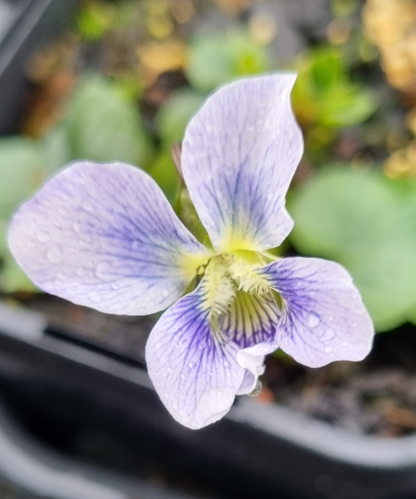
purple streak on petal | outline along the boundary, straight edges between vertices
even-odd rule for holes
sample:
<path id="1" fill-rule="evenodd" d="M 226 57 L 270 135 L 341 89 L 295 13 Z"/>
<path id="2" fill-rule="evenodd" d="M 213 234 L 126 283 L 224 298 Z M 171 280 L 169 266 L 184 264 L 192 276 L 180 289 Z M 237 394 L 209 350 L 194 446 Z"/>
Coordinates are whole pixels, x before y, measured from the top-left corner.
<path id="1" fill-rule="evenodd" d="M 9 231 L 9 245 L 17 261 L 37 286 L 43 290 L 82 305 L 88 306 L 107 313 L 134 315 L 144 315 L 164 309 L 176 300 L 184 291 L 192 277 L 186 273 L 179 263 L 179 259 L 183 253 L 197 254 L 206 251 L 179 221 L 162 192 L 152 178 L 138 168 L 123 164 L 95 164 L 81 161 L 65 169 L 45 184 L 38 194 L 24 204 L 15 215 Z"/>
<path id="2" fill-rule="evenodd" d="M 372 322 L 358 291 L 353 284 L 351 277 L 345 269 L 337 263 L 319 259 L 298 257 L 283 259 L 270 264 L 262 270 L 275 290 L 280 294 L 286 303 L 286 316 L 281 325 L 280 340 L 280 347 L 297 361 L 310 367 L 319 367 L 338 360 L 348 360 L 355 361 L 362 360 L 371 350 L 374 333 Z"/>
<path id="3" fill-rule="evenodd" d="M 258 376 L 262 375 L 264 371 L 264 356 L 276 350 L 279 345 L 279 339 L 276 333 L 280 322 L 280 314 L 272 294 L 261 295 L 238 291 L 236 298 L 232 304 L 229 312 L 220 317 L 219 326 L 226 337 L 237 344 L 240 348 L 237 354 L 237 362 L 246 370 L 244 379 L 238 390 L 237 395 L 249 393 L 254 389 L 257 383 Z"/>
<path id="4" fill-rule="evenodd" d="M 170 413 L 179 423 L 192 429 L 197 429 L 218 421 L 228 412 L 234 400 L 237 391 L 243 380 L 244 370 L 238 363 L 236 359 L 238 347 L 235 343 L 226 341 L 210 330 L 209 311 L 203 304 L 203 293 L 201 287 L 181 299 L 163 314 L 153 329 L 146 346 L 146 360 L 150 377 L 162 401 Z"/>
<path id="5" fill-rule="evenodd" d="M 294 74 L 281 74 L 238 81 L 222 88 L 211 97 L 190 123 L 186 131 L 182 151 L 182 171 L 193 202 L 215 248 L 221 250 L 233 245 L 233 239 L 239 242 L 239 249 L 253 249 L 264 250 L 280 245 L 293 227 L 293 222 L 285 210 L 285 196 L 291 179 L 303 153 L 303 143 L 302 136 L 291 109 L 290 95 L 295 79 Z"/>

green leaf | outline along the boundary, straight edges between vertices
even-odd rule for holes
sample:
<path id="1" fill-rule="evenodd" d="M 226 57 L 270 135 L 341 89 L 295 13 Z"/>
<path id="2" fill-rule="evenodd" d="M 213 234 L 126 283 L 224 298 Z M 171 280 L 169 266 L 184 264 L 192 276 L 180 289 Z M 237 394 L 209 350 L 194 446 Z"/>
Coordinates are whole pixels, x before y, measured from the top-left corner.
<path id="1" fill-rule="evenodd" d="M 174 204 L 178 192 L 179 184 L 179 177 L 172 159 L 169 148 L 161 151 L 147 171 L 159 185 L 172 205 Z"/>
<path id="2" fill-rule="evenodd" d="M 289 209 L 295 219 L 295 227 L 291 237 L 292 244 L 303 254 L 320 256 L 340 262 L 349 270 L 379 331 L 388 330 L 412 318 L 416 304 L 416 184 L 398 183 L 385 178 L 378 170 L 360 172 L 347 168 L 334 166 L 322 170 L 311 181 L 294 192 L 290 198 Z"/>
<path id="3" fill-rule="evenodd" d="M 297 61 L 298 78 L 292 93 L 293 106 L 300 123 L 307 126 L 318 124 L 330 128 L 334 128 L 358 124 L 366 120 L 377 109 L 377 100 L 374 94 L 352 81 L 348 73 L 348 69 L 339 50 L 333 47 L 323 47 L 311 48 Z"/>
<path id="4" fill-rule="evenodd" d="M 182 141 L 185 130 L 188 123 L 192 117 L 202 105 L 205 99 L 203 96 L 190 89 L 181 89 L 173 94 L 159 111 L 156 116 L 156 126 L 160 136 L 165 144 L 169 146 L 177 142 Z"/>
<path id="5" fill-rule="evenodd" d="M 0 138 L 0 218 L 5 218 L 9 217 L 19 204 L 35 190 L 38 186 L 42 184 L 49 172 L 45 152 L 40 142 L 20 137 Z"/>
<path id="6" fill-rule="evenodd" d="M 195 89 L 201 92 L 206 93 L 229 81 L 241 76 L 259 74 L 271 69 L 271 65 L 267 50 L 263 47 L 256 44 L 250 38 L 248 31 L 242 28 L 235 28 L 225 32 L 211 33 L 200 35 L 191 41 L 188 67 L 186 73 L 188 80 Z"/>
<path id="7" fill-rule="evenodd" d="M 141 119 L 134 102 L 127 99 L 110 80 L 98 75 L 89 74 L 82 78 L 73 96 L 70 106 L 70 110 L 64 121 L 64 125 L 68 131 L 69 142 L 73 159 L 86 159 L 105 162 L 118 161 L 143 166 L 149 158 L 151 148 L 149 140 L 144 130 Z"/>
<path id="8" fill-rule="evenodd" d="M 367 119 L 373 114 L 377 107 L 377 102 L 374 94 L 355 86 L 340 86 L 333 89 L 322 101 L 316 119 L 319 124 L 329 127 L 338 127 L 349 126 L 361 123 Z"/>

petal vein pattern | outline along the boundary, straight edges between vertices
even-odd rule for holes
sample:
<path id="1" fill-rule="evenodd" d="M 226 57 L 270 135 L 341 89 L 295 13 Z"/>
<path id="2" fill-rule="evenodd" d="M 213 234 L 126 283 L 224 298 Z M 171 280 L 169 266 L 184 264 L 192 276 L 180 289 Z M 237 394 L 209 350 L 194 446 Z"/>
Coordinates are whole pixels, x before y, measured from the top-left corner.
<path id="1" fill-rule="evenodd" d="M 285 196 L 291 179 L 303 153 L 303 138 L 290 106 L 290 93 L 296 77 L 290 74 L 284 74 L 238 81 L 222 88 L 211 97 L 190 123 L 185 134 L 182 152 L 182 170 L 191 198 L 215 248 L 220 252 L 232 251 L 237 249 L 264 250 L 280 245 L 293 227 L 293 222 L 285 209 Z"/>
<path id="2" fill-rule="evenodd" d="M 209 309 L 204 306 L 201 286 L 192 293 L 182 298 L 162 315 L 152 331 L 146 346 L 146 360 L 149 374 L 155 387 L 165 406 L 176 420 L 189 428 L 198 429 L 221 419 L 229 410 L 234 400 L 235 394 L 243 379 L 244 369 L 237 363 L 236 356 L 238 348 L 237 344 L 230 342 L 226 343 L 220 336 L 214 335 L 211 331 Z"/>
<path id="3" fill-rule="evenodd" d="M 211 315 L 211 311 L 206 302 L 205 282 L 203 280 L 199 287 L 192 293 L 184 297 L 164 313 L 152 331 L 146 346 L 146 358 L 149 374 L 156 389 L 164 404 L 175 419 L 182 424 L 193 429 L 201 428 L 222 418 L 229 410 L 237 394 L 249 393 L 256 385 L 258 377 L 264 370 L 263 364 L 265 355 L 276 349 L 277 309 L 271 298 L 249 297 L 247 293 L 238 292 L 235 301 L 229 312 L 223 313 L 219 318 Z"/>
<path id="4" fill-rule="evenodd" d="M 361 360 L 370 352 L 374 335 L 374 330 L 371 319 L 348 272 L 339 264 L 321 259 L 296 257 L 283 259 L 272 263 L 261 270 L 272 286 L 282 297 L 284 304 L 282 321 L 279 330 L 280 348 L 299 362 L 310 367 L 320 367 L 337 360 L 345 360 L 356 361 Z"/>
<path id="5" fill-rule="evenodd" d="M 178 299 L 194 276 L 198 267 L 207 260 L 208 253 L 179 221 L 159 187 L 146 173 L 132 166 L 116 163 L 107 165 L 82 162 L 68 167 L 47 183 L 38 194 L 23 205 L 14 216 L 9 232 L 9 246 L 17 261 L 37 286 L 43 290 L 82 305 L 88 306 L 107 313 L 134 315 L 143 315 L 162 310 Z"/>

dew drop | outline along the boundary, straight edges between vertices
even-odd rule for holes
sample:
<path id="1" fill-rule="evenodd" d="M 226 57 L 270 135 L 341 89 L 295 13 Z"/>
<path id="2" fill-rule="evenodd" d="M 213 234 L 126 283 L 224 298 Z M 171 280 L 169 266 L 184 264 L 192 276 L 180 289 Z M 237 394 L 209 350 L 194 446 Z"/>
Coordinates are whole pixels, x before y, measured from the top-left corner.
<path id="1" fill-rule="evenodd" d="M 308 317 L 308 326 L 314 328 L 312 327 L 316 327 L 320 322 L 320 320 L 318 316 L 312 313 L 310 313 Z"/>
<path id="2" fill-rule="evenodd" d="M 64 215 L 65 214 L 67 210 L 63 207 L 62 206 L 58 207 L 58 212 L 62 215 Z"/>
<path id="3" fill-rule="evenodd" d="M 101 262 L 97 264 L 96 271 L 95 270 L 96 276 L 100 279 L 104 279 L 108 278 L 111 267 L 109 263 L 105 262 Z"/>
<path id="4" fill-rule="evenodd" d="M 50 235 L 47 232 L 43 231 L 39 231 L 36 236 L 37 236 L 37 239 L 41 242 L 45 242 L 49 240 L 50 239 Z"/>
<path id="5" fill-rule="evenodd" d="M 75 221 L 73 224 L 74 231 L 77 233 L 80 233 L 81 231 L 81 226 L 79 222 Z"/>
<path id="6" fill-rule="evenodd" d="M 193 369 L 195 366 L 196 365 L 192 362 L 188 362 L 190 363 L 188 365 L 190 369 Z"/>
<path id="7" fill-rule="evenodd" d="M 101 294 L 95 291 L 92 291 L 88 293 L 88 297 L 92 302 L 97 303 L 101 302 L 102 299 Z"/>
<path id="8" fill-rule="evenodd" d="M 77 271 L 77 275 L 81 277 L 85 275 L 86 271 L 86 269 L 82 267 L 80 267 Z"/>
<path id="9" fill-rule="evenodd" d="M 47 257 L 50 262 L 55 264 L 60 262 L 62 257 L 60 249 L 56 246 L 49 249 L 49 251 L 47 253 Z"/>
<path id="10" fill-rule="evenodd" d="M 58 271 L 58 278 L 62 279 L 66 277 L 66 273 L 64 271 L 60 271 L 59 273 Z"/>
<path id="11" fill-rule="evenodd" d="M 325 353 L 328 353 L 329 354 L 333 352 L 333 348 L 330 346 L 326 346 L 324 349 Z"/>
<path id="12" fill-rule="evenodd" d="M 323 341 L 328 341 L 334 338 L 335 334 L 335 332 L 330 328 L 326 328 L 320 338 Z"/>
<path id="13" fill-rule="evenodd" d="M 167 372 L 169 375 L 173 373 L 173 372 L 172 368 L 168 367 L 167 370 Z"/>
<path id="14" fill-rule="evenodd" d="M 87 211 L 92 211 L 93 209 L 93 207 L 91 203 L 87 201 L 83 205 L 84 210 Z"/>
<path id="15" fill-rule="evenodd" d="M 165 391 L 164 395 L 166 399 L 169 399 L 170 397 L 170 395 L 166 392 Z"/>
<path id="16" fill-rule="evenodd" d="M 165 289 L 162 293 L 164 297 L 170 296 L 169 295 L 169 291 Z"/>
<path id="17" fill-rule="evenodd" d="M 257 380 L 257 383 L 255 387 L 248 395 L 252 397 L 255 397 L 259 395 L 262 389 L 262 384 L 260 380 Z"/>
<path id="18" fill-rule="evenodd" d="M 117 283 L 113 283 L 111 287 L 113 287 L 111 288 L 115 290 L 119 289 L 119 285 Z"/>
<path id="19" fill-rule="evenodd" d="M 186 375 L 182 373 L 181 376 L 181 377 L 184 381 L 186 379 Z"/>
<path id="20" fill-rule="evenodd" d="M 230 365 L 230 364 L 226 359 L 224 362 L 224 366 L 227 367 L 231 366 Z"/>

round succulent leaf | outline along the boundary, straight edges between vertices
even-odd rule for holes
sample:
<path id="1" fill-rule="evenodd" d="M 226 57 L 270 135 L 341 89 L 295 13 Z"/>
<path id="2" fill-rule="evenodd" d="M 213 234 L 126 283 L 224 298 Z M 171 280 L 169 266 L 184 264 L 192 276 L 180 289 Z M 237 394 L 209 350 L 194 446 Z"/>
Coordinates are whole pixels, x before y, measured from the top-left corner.
<path id="1" fill-rule="evenodd" d="M 136 107 L 136 103 L 127 99 L 111 81 L 104 77 L 93 74 L 87 74 L 81 79 L 69 105 L 69 111 L 65 120 L 73 159 L 86 159 L 104 162 L 118 161 L 143 166 L 147 162 L 151 149 L 149 139 L 144 129 L 140 115 Z"/>

